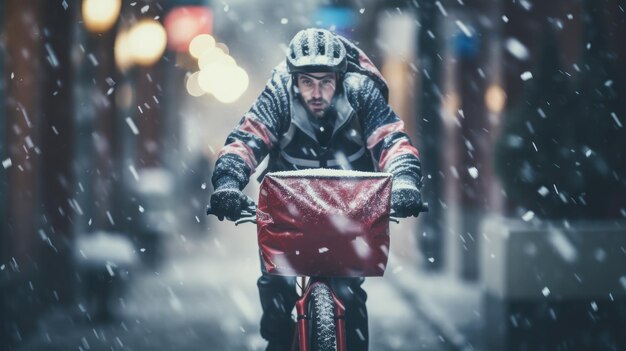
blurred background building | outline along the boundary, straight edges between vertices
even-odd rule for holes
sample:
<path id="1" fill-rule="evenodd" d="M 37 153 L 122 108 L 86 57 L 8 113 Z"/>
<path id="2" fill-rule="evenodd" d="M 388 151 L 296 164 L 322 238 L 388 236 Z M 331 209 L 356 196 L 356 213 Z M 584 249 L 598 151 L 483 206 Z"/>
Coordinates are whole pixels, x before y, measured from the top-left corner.
<path id="1" fill-rule="evenodd" d="M 215 157 L 227 135 L 263 89 L 273 67 L 283 60 L 289 40 L 300 29 L 313 26 L 328 28 L 356 42 L 380 69 L 390 85 L 390 104 L 405 123 L 423 158 L 424 196 L 431 209 L 427 215 L 406 222 L 394 248 L 403 268 L 420 276 L 409 290 L 417 295 L 450 291 L 451 299 L 479 298 L 464 300 L 472 306 L 466 319 L 448 313 L 443 322 L 422 307 L 424 317 L 452 347 L 482 350 L 603 350 L 626 349 L 626 341 L 618 328 L 626 323 L 626 103 L 626 4 L 620 0 L 391 0 L 219 1 L 197 0 L 9 0 L 0 2 L 0 162 L 0 344 L 9 350 L 47 345 L 44 319 L 53 311 L 88 311 L 87 320 L 114 321 L 120 290 L 142 279 L 135 277 L 161 271 L 164 262 L 173 266 L 182 253 L 171 248 L 187 241 L 237 249 L 240 238 L 218 233 L 239 230 L 210 221 L 203 213 L 212 189 L 210 178 Z M 384 345 L 390 349 L 415 349 L 401 341 Z M 464 337 L 456 341 L 446 324 Z M 83 300 L 96 296 L 93 310 Z M 170 298 L 171 287 L 160 287 Z M 254 183 L 246 190 L 254 196 Z M 462 295 L 466 288 L 478 293 Z"/>

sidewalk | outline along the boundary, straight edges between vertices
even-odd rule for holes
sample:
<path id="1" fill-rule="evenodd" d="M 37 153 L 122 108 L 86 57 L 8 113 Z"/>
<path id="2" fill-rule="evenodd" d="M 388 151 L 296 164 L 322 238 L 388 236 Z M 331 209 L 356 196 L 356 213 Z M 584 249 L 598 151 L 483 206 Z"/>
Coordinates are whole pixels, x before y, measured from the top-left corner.
<path id="1" fill-rule="evenodd" d="M 431 273 L 419 270 L 411 266 L 397 266 L 394 272 L 389 272 L 388 278 L 397 290 L 401 292 L 406 299 L 412 300 L 424 318 L 428 320 L 432 328 L 436 330 L 448 343 L 452 345 L 451 350 L 482 350 L 481 335 L 484 323 L 482 312 L 481 288 L 478 282 L 464 282 L 458 278 L 448 273 Z"/>
<path id="2" fill-rule="evenodd" d="M 188 350 L 256 351 L 265 349 L 265 341 L 259 336 L 258 323 L 261 313 L 256 284 L 259 272 L 258 250 L 253 226 L 234 227 L 231 223 L 212 222 L 212 233 L 197 235 L 174 233 L 167 238 L 166 259 L 155 270 L 143 269 L 132 274 L 132 283 L 117 307 L 117 320 L 107 324 L 96 324 L 88 321 L 86 314 L 78 305 L 49 312 L 39 323 L 38 331 L 27 337 L 17 350 L 23 351 L 56 350 L 60 351 L 73 350 L 148 350 L 155 351 Z M 370 349 L 378 351 L 447 351 L 451 349 L 447 334 L 438 330 L 438 324 L 429 320 L 426 308 L 416 308 L 425 301 L 414 296 L 419 291 L 411 288 L 424 280 L 417 271 L 398 268 L 398 264 L 391 264 L 385 277 L 366 279 L 365 288 L 368 294 L 368 311 L 370 322 Z M 435 282 L 426 284 L 434 288 L 440 285 Z"/>

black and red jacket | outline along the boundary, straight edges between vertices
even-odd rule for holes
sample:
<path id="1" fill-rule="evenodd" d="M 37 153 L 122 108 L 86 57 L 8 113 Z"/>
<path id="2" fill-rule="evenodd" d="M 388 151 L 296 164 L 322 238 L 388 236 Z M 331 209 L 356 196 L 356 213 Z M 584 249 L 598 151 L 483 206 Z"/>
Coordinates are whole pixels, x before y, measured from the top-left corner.
<path id="1" fill-rule="evenodd" d="M 381 86 L 380 81 L 362 73 L 348 72 L 339 81 L 330 112 L 334 121 L 333 131 L 324 148 L 318 141 L 309 115 L 298 94 L 284 63 L 274 69 L 272 76 L 261 94 L 248 112 L 244 115 L 239 124 L 229 135 L 223 148 L 219 153 L 212 181 L 214 186 L 221 177 L 231 177 L 237 180 L 242 190 L 260 162 L 269 154 L 268 171 L 276 171 L 317 168 L 350 169 L 364 171 L 383 171 L 412 181 L 418 189 L 421 184 L 421 171 L 418 151 L 411 143 L 404 130 L 404 124 L 391 109 L 386 100 L 386 86 Z"/>

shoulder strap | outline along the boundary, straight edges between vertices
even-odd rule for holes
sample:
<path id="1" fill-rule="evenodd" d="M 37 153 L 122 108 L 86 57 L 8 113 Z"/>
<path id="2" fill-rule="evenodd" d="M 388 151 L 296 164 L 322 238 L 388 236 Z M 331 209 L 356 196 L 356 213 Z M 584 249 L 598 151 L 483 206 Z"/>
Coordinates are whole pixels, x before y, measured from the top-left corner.
<path id="1" fill-rule="evenodd" d="M 340 35 L 336 34 L 337 36 L 342 42 L 346 48 L 348 61 L 348 72 L 354 72 L 366 75 L 372 79 L 378 86 L 386 101 L 388 102 L 389 89 L 386 81 L 378 69 L 364 52 L 348 39 Z"/>

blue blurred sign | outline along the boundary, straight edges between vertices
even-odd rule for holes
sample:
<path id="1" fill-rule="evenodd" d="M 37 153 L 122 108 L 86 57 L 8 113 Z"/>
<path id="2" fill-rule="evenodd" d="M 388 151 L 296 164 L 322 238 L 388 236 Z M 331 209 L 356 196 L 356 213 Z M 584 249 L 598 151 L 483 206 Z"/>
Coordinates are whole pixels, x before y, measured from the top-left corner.
<path id="1" fill-rule="evenodd" d="M 454 50 L 459 57 L 468 59 L 476 57 L 479 52 L 480 48 L 480 40 L 475 35 L 470 37 L 462 32 L 458 32 L 453 39 L 453 44 Z"/>
<path id="2" fill-rule="evenodd" d="M 325 7 L 321 7 L 314 13 L 313 18 L 315 25 L 324 28 L 334 27 L 335 32 L 350 38 L 352 34 L 352 31 L 358 21 L 357 15 L 354 10 L 348 7 L 326 6 Z"/>

